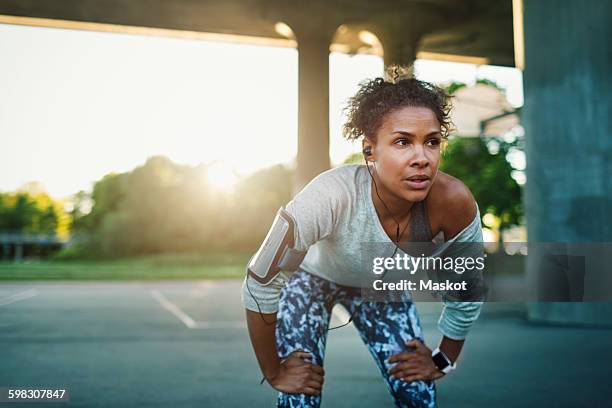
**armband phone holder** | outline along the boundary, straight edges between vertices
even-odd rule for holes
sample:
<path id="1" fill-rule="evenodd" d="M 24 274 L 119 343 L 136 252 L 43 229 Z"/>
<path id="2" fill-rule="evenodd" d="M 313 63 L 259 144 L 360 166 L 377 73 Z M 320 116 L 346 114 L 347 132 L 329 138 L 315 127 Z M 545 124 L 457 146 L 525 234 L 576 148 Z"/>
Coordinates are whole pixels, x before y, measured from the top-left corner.
<path id="1" fill-rule="evenodd" d="M 299 266 L 306 255 L 306 251 L 298 251 L 293 249 L 294 241 L 295 221 L 291 214 L 281 207 L 277 213 L 273 223 L 261 246 L 248 263 L 247 271 L 250 276 L 262 285 L 267 285 L 279 274 L 281 270 L 290 271 L 295 271 Z"/>

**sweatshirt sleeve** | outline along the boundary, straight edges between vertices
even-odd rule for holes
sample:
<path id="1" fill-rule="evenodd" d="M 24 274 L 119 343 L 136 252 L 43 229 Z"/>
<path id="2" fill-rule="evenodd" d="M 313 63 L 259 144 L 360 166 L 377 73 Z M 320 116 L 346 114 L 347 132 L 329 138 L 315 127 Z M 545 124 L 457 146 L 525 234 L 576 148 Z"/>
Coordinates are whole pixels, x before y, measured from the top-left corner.
<path id="1" fill-rule="evenodd" d="M 444 306 L 440 317 L 438 321 L 438 329 L 445 336 L 455 340 L 462 340 L 466 338 L 469 331 L 480 314 L 483 301 L 456 301 L 444 296 L 443 301 Z M 448 242 L 444 243 L 445 249 L 442 256 L 455 258 L 460 257 L 470 257 L 475 259 L 484 256 L 484 248 L 479 208 L 477 208 L 476 216 L 469 226 L 468 226 L 454 238 Z M 474 285 L 478 290 L 482 290 L 482 271 L 470 273 L 466 272 L 462 277 L 468 280 L 470 286 Z"/>
<path id="2" fill-rule="evenodd" d="M 284 207 L 293 217 L 295 222 L 294 237 L 294 248 L 300 251 L 307 251 L 309 247 L 318 241 L 326 238 L 332 234 L 340 207 L 341 198 L 338 194 L 343 192 L 344 187 L 339 174 L 332 169 L 317 176 Z M 290 277 L 291 272 L 283 271 L 267 285 L 262 285 L 247 274 L 243 282 L 241 299 L 244 307 L 248 310 L 265 313 L 276 313 L 281 291 Z"/>

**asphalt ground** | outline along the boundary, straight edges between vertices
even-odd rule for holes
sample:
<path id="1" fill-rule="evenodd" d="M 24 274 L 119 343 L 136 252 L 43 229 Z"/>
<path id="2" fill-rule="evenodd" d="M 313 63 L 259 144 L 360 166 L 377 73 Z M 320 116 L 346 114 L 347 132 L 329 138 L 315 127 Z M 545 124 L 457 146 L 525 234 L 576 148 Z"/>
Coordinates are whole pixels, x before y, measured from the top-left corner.
<path id="1" fill-rule="evenodd" d="M 69 387 L 71 400 L 67 403 L 17 404 L 0 403 L 0 407 L 53 406 L 98 407 L 269 407 L 275 404 L 276 392 L 267 385 L 259 385 L 260 375 L 244 323 L 244 311 L 240 303 L 240 281 L 212 281 L 7 283 L 0 285 L 0 387 Z M 612 407 L 610 379 L 612 374 L 612 329 L 551 326 L 530 324 L 524 317 L 524 305 L 515 303 L 489 303 L 469 335 L 457 371 L 437 382 L 439 407 Z M 326 381 L 322 407 L 392 407 L 393 403 L 366 348 L 351 325 L 329 333 L 325 363 Z M 440 303 L 419 303 L 418 308 L 428 345 L 433 349 L 440 338 L 435 325 L 441 307 Z M 347 313 L 337 307 L 331 325 L 341 324 Z"/>

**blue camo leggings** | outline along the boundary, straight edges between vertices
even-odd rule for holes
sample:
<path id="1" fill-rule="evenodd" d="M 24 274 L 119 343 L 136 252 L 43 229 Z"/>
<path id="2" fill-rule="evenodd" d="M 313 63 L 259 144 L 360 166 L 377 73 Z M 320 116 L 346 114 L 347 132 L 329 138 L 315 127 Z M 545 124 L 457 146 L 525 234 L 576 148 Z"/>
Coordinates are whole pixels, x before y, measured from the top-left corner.
<path id="1" fill-rule="evenodd" d="M 436 407 L 436 389 L 433 381 L 417 381 L 408 383 L 398 379 L 391 379 L 387 371 L 392 365 L 386 362 L 390 356 L 407 350 L 405 343 L 414 338 L 424 341 L 415 307 L 412 302 L 362 302 L 359 289 L 339 285 L 301 270 L 297 270 L 291 277 L 281 293 L 277 317 L 276 336 L 277 348 L 280 359 L 285 358 L 295 350 L 304 350 L 312 355 L 312 363 L 323 366 L 327 333 L 333 304 L 339 303 L 346 308 L 349 314 L 355 313 L 353 319 L 354 324 L 377 364 L 397 407 Z M 279 393 L 276 407 L 320 407 L 321 396 Z"/>

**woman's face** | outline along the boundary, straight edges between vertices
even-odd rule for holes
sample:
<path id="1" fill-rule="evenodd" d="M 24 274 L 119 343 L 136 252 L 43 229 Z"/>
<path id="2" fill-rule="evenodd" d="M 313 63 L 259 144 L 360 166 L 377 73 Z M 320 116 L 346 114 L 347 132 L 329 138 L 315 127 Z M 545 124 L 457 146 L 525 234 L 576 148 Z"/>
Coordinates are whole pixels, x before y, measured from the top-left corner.
<path id="1" fill-rule="evenodd" d="M 434 182 L 438 169 L 442 138 L 440 124 L 432 110 L 424 107 L 402 107 L 387 114 L 377 132 L 375 141 L 364 139 L 364 147 L 371 146 L 372 155 L 369 159 L 374 161 L 376 175 L 386 193 L 399 199 L 412 202 L 421 201 L 426 197 Z"/>

